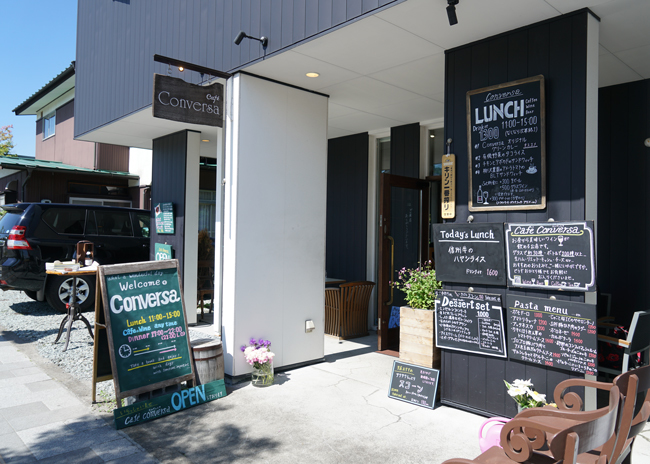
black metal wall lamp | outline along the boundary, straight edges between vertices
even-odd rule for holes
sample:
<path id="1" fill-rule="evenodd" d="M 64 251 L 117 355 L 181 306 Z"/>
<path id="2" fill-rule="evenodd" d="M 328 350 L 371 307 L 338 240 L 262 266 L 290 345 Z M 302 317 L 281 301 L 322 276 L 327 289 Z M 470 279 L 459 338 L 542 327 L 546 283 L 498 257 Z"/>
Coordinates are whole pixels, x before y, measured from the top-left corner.
<path id="1" fill-rule="evenodd" d="M 446 8 L 449 22 L 450 26 L 452 26 L 458 23 L 458 21 L 456 13 L 456 6 L 459 2 L 459 0 L 447 0 L 448 4 Z"/>
<path id="2" fill-rule="evenodd" d="M 251 36 L 247 35 L 244 31 L 240 31 L 239 33 L 234 40 L 235 45 L 240 45 L 240 44 L 244 38 L 247 38 L 261 42 L 262 45 L 264 49 L 266 49 L 268 44 L 268 38 L 264 36 L 260 37 L 262 38 L 258 38 Z"/>

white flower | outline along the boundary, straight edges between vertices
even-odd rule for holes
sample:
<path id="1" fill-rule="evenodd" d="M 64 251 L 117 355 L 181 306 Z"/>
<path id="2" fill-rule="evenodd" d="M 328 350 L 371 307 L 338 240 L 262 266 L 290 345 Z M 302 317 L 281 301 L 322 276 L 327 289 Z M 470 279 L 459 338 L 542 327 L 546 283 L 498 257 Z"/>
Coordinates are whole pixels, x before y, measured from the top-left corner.
<path id="1" fill-rule="evenodd" d="M 535 391 L 530 391 L 530 395 L 535 401 L 540 402 L 546 402 L 545 398 L 545 394 L 541 394 Z"/>
<path id="2" fill-rule="evenodd" d="M 533 382 L 532 384 L 531 379 L 526 380 L 522 380 L 518 379 L 512 382 L 512 384 L 513 386 L 518 387 L 531 387 L 533 386 Z"/>
<path id="3" fill-rule="evenodd" d="M 527 389 L 516 387 L 513 384 L 513 388 L 508 389 L 508 393 L 511 397 L 515 397 L 520 395 L 524 395 L 527 393 Z"/>

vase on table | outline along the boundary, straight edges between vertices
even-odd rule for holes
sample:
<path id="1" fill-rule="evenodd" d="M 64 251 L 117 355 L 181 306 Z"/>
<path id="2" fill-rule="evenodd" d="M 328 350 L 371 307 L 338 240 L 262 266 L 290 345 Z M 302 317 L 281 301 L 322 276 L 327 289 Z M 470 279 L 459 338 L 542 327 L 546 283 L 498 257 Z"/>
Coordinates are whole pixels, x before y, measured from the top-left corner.
<path id="1" fill-rule="evenodd" d="M 274 374 L 273 361 L 268 362 L 263 364 L 258 364 L 259 367 L 253 365 L 253 370 L 251 380 L 252 386 L 262 387 L 269 386 L 273 384 L 274 380 Z"/>

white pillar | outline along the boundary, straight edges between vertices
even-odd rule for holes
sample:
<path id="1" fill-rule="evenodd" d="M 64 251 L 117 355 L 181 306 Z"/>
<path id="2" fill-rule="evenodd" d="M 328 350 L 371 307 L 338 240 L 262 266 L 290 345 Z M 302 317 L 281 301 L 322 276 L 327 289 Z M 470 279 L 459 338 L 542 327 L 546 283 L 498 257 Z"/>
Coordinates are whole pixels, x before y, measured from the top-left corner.
<path id="1" fill-rule="evenodd" d="M 232 124 L 229 117 L 225 163 L 223 282 L 223 335 L 225 372 L 233 377 L 251 372 L 239 348 L 252 337 L 268 339 L 275 354 L 275 366 L 286 366 L 321 359 L 324 355 L 324 291 L 327 143 L 327 97 L 243 74 L 238 74 L 231 79 L 232 97 L 229 107 L 232 111 Z M 305 320 L 313 320 L 316 328 L 313 332 L 305 333 Z"/>
<path id="2" fill-rule="evenodd" d="M 186 163 L 185 204 L 184 235 L 183 240 L 184 244 L 183 289 L 186 308 L 186 315 L 188 324 L 195 324 L 197 320 L 196 302 L 197 288 L 198 234 L 199 210 L 199 191 L 200 149 L 200 132 L 187 131 Z"/>

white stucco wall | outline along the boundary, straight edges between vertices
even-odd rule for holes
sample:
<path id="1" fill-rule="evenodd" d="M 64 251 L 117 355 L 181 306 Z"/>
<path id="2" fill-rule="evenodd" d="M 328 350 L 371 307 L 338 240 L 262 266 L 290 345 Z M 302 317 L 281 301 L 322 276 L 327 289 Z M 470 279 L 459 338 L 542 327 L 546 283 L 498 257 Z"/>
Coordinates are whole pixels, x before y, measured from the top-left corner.
<path id="1" fill-rule="evenodd" d="M 131 147 L 129 150 L 129 173 L 138 175 L 140 179 L 138 184 L 142 186 L 151 185 L 152 179 L 152 150 L 136 148 Z"/>
<path id="2" fill-rule="evenodd" d="M 275 366 L 285 366 L 322 358 L 324 354 L 324 287 L 327 153 L 327 98 L 250 76 L 238 74 L 232 80 L 232 103 L 229 107 L 232 117 L 226 148 L 224 210 L 223 299 L 223 337 L 226 373 L 235 376 L 251 372 L 239 348 L 252 337 L 268 339 L 272 342 L 272 351 L 276 353 Z M 305 320 L 314 320 L 316 330 L 305 334 Z"/>

